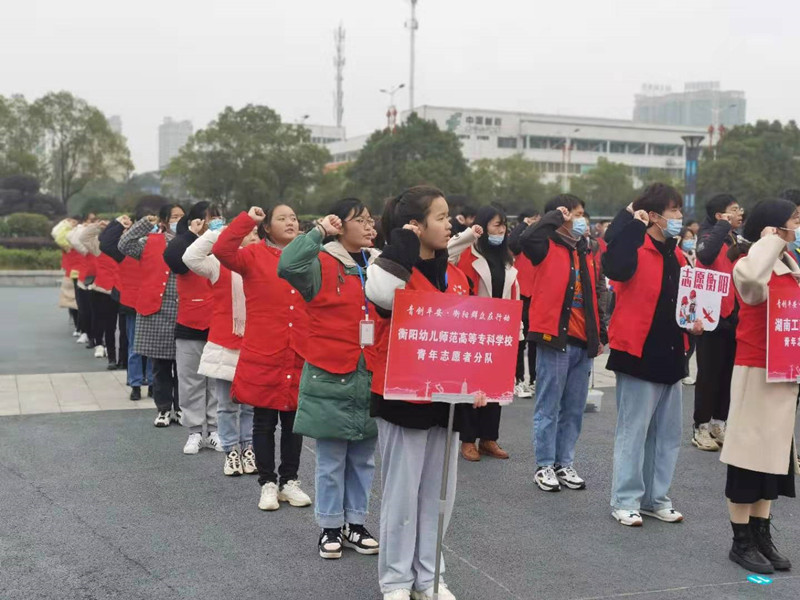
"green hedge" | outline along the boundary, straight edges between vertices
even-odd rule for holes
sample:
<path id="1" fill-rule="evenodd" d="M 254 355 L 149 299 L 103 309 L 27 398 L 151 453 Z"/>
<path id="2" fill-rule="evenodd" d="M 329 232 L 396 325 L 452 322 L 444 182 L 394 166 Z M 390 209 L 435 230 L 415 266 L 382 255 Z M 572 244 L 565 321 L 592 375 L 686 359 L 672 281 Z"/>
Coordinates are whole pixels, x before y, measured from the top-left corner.
<path id="1" fill-rule="evenodd" d="M 48 236 L 52 227 L 50 220 L 44 215 L 32 213 L 14 213 L 5 218 L 4 229 L 3 233 L 11 237 L 37 237 Z"/>
<path id="2" fill-rule="evenodd" d="M 0 270 L 56 270 L 60 269 L 62 251 L 55 249 L 29 250 L 12 249 L 0 247 Z"/>

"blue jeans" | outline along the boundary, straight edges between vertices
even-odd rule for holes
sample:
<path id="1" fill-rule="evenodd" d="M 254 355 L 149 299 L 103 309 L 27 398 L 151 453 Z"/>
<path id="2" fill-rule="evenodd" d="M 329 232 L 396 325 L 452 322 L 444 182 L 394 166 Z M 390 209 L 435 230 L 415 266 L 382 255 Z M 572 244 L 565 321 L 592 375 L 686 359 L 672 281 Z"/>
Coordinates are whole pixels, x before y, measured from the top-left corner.
<path id="1" fill-rule="evenodd" d="M 363 525 L 368 511 L 368 506 L 375 468 L 375 460 L 374 455 L 378 440 L 377 436 L 365 440 L 353 441 L 329 438 L 316 440 L 316 469 L 315 512 L 316 520 L 321 528 L 341 528 L 345 523 Z"/>
<path id="2" fill-rule="evenodd" d="M 227 453 L 238 447 L 242 449 L 252 445 L 254 408 L 249 405 L 235 403 L 230 396 L 232 382 L 222 379 L 213 379 L 213 392 L 217 400 L 217 430 L 223 449 Z"/>
<path id="3" fill-rule="evenodd" d="M 682 433 L 682 385 L 680 381 L 672 385 L 652 383 L 618 372 L 616 392 L 618 412 L 615 440 L 611 505 L 613 509 L 634 510 L 659 510 L 672 508 L 672 502 L 668 496 L 678 457 Z"/>
<path id="4" fill-rule="evenodd" d="M 134 346 L 136 323 L 136 314 L 126 315 L 126 331 L 128 339 L 127 384 L 132 387 L 140 387 L 144 385 L 152 385 L 153 381 L 153 365 L 152 361 L 141 355 L 134 352 Z M 144 363 L 146 363 L 146 376 L 145 371 Z"/>
<path id="5" fill-rule="evenodd" d="M 575 447 L 581 431 L 584 411 L 587 399 L 592 360 L 585 349 L 568 344 L 565 353 L 544 345 L 538 345 L 536 351 L 536 398 L 533 423 L 533 442 L 537 466 L 554 466 L 571 467 L 574 461 Z"/>

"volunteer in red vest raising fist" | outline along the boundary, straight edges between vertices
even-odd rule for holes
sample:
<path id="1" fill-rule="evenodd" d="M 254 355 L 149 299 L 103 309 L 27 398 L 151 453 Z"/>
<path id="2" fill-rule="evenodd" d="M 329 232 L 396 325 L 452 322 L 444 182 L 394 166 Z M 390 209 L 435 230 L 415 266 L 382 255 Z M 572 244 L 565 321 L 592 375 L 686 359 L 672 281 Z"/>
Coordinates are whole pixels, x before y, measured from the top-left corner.
<path id="1" fill-rule="evenodd" d="M 698 368 L 694 399 L 694 426 L 692 442 L 695 447 L 707 451 L 717 451 L 725 442 L 725 428 L 731 397 L 731 381 L 736 351 L 736 328 L 738 321 L 738 309 L 733 285 L 722 300 L 720 319 L 715 330 L 706 332 L 696 340 L 697 364 Z M 731 194 L 718 194 L 708 201 L 706 208 L 707 217 L 700 227 L 696 248 L 697 267 L 732 275 L 733 263 L 728 257 L 728 251 L 737 245 L 737 230 L 742 224 L 743 210 Z"/>
<path id="2" fill-rule="evenodd" d="M 315 516 L 321 531 L 318 543 L 319 556 L 330 559 L 341 558 L 343 545 L 350 547 L 362 554 L 375 555 L 379 550 L 378 542 L 364 526 L 375 469 L 374 455 L 377 442 L 377 427 L 369 412 L 371 376 L 375 353 L 375 310 L 365 297 L 366 269 L 379 253 L 371 248 L 374 222 L 366 206 L 357 198 L 346 198 L 336 203 L 330 214 L 305 235 L 301 235 L 284 250 L 279 263 L 279 275 L 291 283 L 305 299 L 309 318 L 308 336 L 311 341 L 306 350 L 306 363 L 301 380 L 295 432 L 316 439 L 316 479 Z M 323 245 L 326 237 L 332 240 Z"/>
<path id="3" fill-rule="evenodd" d="M 178 204 L 167 204 L 160 209 L 158 217 L 146 216 L 135 223 L 121 236 L 118 247 L 122 253 L 139 261 L 141 283 L 136 301 L 136 326 L 134 340 L 134 352 L 153 362 L 153 394 L 158 413 L 154 423 L 155 427 L 167 427 L 172 422 L 180 422 L 181 415 L 178 394 L 178 384 L 175 363 L 175 324 L 178 310 L 176 278 L 164 261 L 163 254 L 169 240 L 173 240 L 178 221 L 185 215 L 183 210 Z"/>
<path id="4" fill-rule="evenodd" d="M 681 441 L 681 401 L 685 343 L 684 333 L 676 321 L 676 307 L 683 256 L 676 252 L 677 238 L 682 226 L 682 195 L 666 184 L 654 183 L 645 188 L 634 202 L 616 216 L 606 235 L 609 244 L 603 259 L 604 272 L 616 285 L 616 305 L 609 329 L 610 356 L 607 368 L 616 373 L 616 396 L 618 408 L 611 504 L 614 518 L 625 526 L 642 526 L 642 513 L 672 524 L 683 520 L 683 516 L 675 510 L 668 494 L 674 473 Z"/>
<path id="5" fill-rule="evenodd" d="M 231 390 L 232 397 L 238 402 L 254 407 L 252 439 L 261 490 L 258 508 L 267 511 L 278 510 L 280 502 L 287 502 L 292 506 L 310 506 L 311 500 L 299 485 L 298 474 L 303 437 L 293 433 L 298 391 L 308 334 L 308 320 L 305 304 L 296 290 L 278 276 L 278 262 L 283 250 L 299 234 L 299 224 L 293 208 L 280 204 L 265 213 L 260 207 L 252 207 L 248 213 L 241 212 L 220 235 L 212 250 L 223 266 L 241 275 L 246 302 L 246 326 Z M 281 421 L 280 468 L 275 473 L 275 429 Z M 241 247 L 243 241 L 257 224 L 264 241 Z"/>
<path id="6" fill-rule="evenodd" d="M 404 598 L 427 599 L 432 597 L 436 562 L 436 540 L 449 408 L 445 403 L 413 403 L 383 399 L 388 329 L 396 289 L 406 289 L 469 295 L 469 281 L 462 271 L 448 262 L 447 247 L 451 230 L 448 205 L 443 193 L 435 187 L 419 186 L 408 189 L 387 202 L 381 222 L 387 242 L 382 254 L 368 270 L 366 294 L 384 320 L 378 324 L 377 359 L 373 372 L 372 415 L 377 417 L 381 463 L 382 500 L 380 528 L 379 583 L 385 599 L 398 600 Z M 449 522 L 455 496 L 459 440 L 453 435 L 450 457 L 445 527 Z M 465 411 L 471 411 L 473 407 L 457 405 L 454 429 L 461 432 Z M 440 600 L 455 600 L 445 584 L 441 584 L 438 591 Z M 486 406 L 485 396 L 476 397 L 475 407 Z"/>
<path id="7" fill-rule="evenodd" d="M 536 273 L 529 313 L 529 340 L 537 345 L 537 386 L 533 425 L 533 436 L 537 467 L 534 479 L 539 488 L 549 492 L 560 491 L 562 485 L 570 489 L 584 489 L 585 482 L 573 467 L 576 445 L 581 431 L 584 411 L 587 399 L 592 360 L 603 352 L 607 340 L 603 311 L 598 300 L 599 290 L 603 283 L 599 279 L 594 257 L 585 234 L 588 230 L 583 201 L 573 195 L 561 194 L 548 201 L 543 218 L 523 233 L 520 239 L 521 250 L 531 262 Z"/>

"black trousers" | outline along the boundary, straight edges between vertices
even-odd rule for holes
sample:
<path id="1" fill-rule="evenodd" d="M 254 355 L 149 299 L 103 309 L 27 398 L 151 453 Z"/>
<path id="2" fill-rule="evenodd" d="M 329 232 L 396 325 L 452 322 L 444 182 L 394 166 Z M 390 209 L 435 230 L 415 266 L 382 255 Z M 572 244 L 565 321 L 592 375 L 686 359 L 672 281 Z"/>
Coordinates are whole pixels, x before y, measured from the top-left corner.
<path id="1" fill-rule="evenodd" d="M 254 407 L 253 434 L 253 445 L 259 477 L 258 481 L 261 486 L 267 483 L 278 483 L 282 486 L 290 480 L 296 480 L 300 462 L 303 437 L 292 432 L 296 411 L 280 411 L 273 409 Z M 277 475 L 275 469 L 275 432 L 279 420 L 281 425 L 280 456 L 280 464 Z"/>
<path id="2" fill-rule="evenodd" d="M 482 441 L 497 441 L 499 438 L 499 427 L 501 415 L 501 406 L 497 403 L 490 403 L 486 406 L 481 408 L 470 410 L 464 412 L 460 435 L 461 441 L 467 443 L 474 443 L 478 438 Z"/>
<path id="3" fill-rule="evenodd" d="M 723 321 L 717 330 L 704 333 L 697 338 L 696 347 L 698 370 L 695 388 L 695 400 L 694 421 L 696 427 L 713 419 L 727 420 L 730 404 L 731 380 L 736 350 L 735 327 L 727 326 Z"/>
<path id="4" fill-rule="evenodd" d="M 74 325 L 75 330 L 80 331 L 80 325 L 79 314 L 77 309 L 69 308 L 69 315 Z"/>
<path id="5" fill-rule="evenodd" d="M 153 362 L 153 391 L 154 401 L 160 413 L 172 410 L 180 410 L 178 391 L 178 383 L 176 361 L 167 359 L 147 358 Z"/>
<path id="6" fill-rule="evenodd" d="M 91 291 L 90 295 L 93 319 L 92 323 L 93 327 L 93 333 L 92 337 L 95 341 L 96 345 L 101 345 L 106 347 L 109 363 L 116 363 L 116 337 L 119 303 L 108 294 L 96 291 Z"/>
<path id="7" fill-rule="evenodd" d="M 96 344 L 93 338 L 93 328 L 91 302 L 91 291 L 80 288 L 77 284 L 77 280 L 75 280 L 75 288 L 76 302 L 78 306 L 79 320 L 79 328 L 81 332 L 86 334 L 93 346 Z"/>
<path id="8" fill-rule="evenodd" d="M 522 314 L 523 336 L 523 340 L 519 342 L 518 349 L 516 371 L 516 381 L 524 381 L 525 375 L 525 370 L 524 359 L 526 346 L 528 350 L 528 368 L 531 382 L 536 381 L 536 343 L 527 343 L 527 337 L 529 329 L 529 309 L 531 301 L 531 297 L 521 296 L 523 304 Z"/>
<path id="9" fill-rule="evenodd" d="M 117 363 L 123 367 L 121 368 L 127 368 L 129 347 L 129 343 L 127 335 L 127 315 L 119 311 L 118 319 L 119 329 L 119 351 Z"/>

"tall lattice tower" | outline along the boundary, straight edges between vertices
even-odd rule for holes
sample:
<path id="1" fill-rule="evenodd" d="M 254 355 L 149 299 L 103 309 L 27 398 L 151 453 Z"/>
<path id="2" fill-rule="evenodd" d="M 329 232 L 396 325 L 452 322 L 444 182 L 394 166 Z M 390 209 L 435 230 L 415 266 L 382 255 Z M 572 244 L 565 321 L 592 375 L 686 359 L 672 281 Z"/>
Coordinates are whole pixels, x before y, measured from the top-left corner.
<path id="1" fill-rule="evenodd" d="M 334 64 L 336 71 L 336 75 L 335 79 L 336 83 L 335 100 L 334 106 L 336 122 L 336 127 L 342 127 L 343 114 L 344 110 L 343 97 L 343 72 L 345 64 L 344 48 L 345 40 L 345 30 L 341 24 L 334 32 L 335 50 Z"/>

